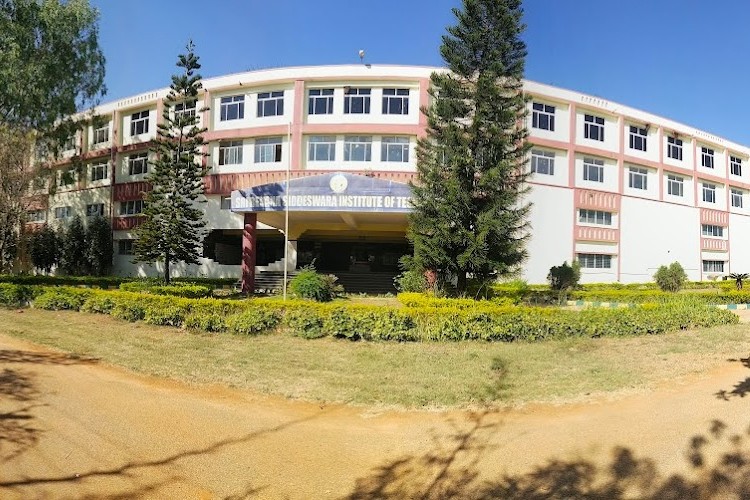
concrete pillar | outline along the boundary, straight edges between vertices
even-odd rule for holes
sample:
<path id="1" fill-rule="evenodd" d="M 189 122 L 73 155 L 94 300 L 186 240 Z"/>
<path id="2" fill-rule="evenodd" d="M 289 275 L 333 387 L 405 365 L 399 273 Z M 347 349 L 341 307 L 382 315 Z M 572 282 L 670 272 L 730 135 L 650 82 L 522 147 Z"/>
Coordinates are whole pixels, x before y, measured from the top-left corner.
<path id="1" fill-rule="evenodd" d="M 297 240 L 289 240 L 288 253 L 288 260 L 285 264 L 288 271 L 294 271 L 297 266 Z"/>
<path id="2" fill-rule="evenodd" d="M 251 294 L 254 292 L 255 278 L 255 271 L 257 248 L 256 236 L 257 220 L 257 213 L 244 213 L 244 221 L 242 247 L 242 293 Z"/>

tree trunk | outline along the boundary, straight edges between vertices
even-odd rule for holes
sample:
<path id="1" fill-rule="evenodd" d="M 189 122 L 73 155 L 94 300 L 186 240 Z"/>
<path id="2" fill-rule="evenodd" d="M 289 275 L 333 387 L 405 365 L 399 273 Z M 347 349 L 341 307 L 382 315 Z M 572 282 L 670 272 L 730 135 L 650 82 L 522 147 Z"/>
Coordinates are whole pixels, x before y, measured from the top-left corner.
<path id="1" fill-rule="evenodd" d="M 467 272 L 462 270 L 458 272 L 457 281 L 457 291 L 458 295 L 462 296 L 465 294 L 467 287 Z"/>
<path id="2" fill-rule="evenodd" d="M 165 255 L 164 276 L 165 283 L 168 285 L 170 284 L 170 259 L 169 254 Z"/>

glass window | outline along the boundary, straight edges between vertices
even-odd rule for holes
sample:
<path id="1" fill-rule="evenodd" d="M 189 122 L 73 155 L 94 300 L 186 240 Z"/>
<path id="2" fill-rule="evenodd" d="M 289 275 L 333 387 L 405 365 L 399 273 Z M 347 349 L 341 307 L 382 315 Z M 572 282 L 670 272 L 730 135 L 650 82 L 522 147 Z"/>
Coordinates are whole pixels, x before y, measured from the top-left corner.
<path id="1" fill-rule="evenodd" d="M 223 210 L 230 210 L 231 208 L 231 196 L 222 196 L 220 200 L 220 209 Z"/>
<path id="2" fill-rule="evenodd" d="M 118 240 L 118 255 L 134 255 L 133 245 L 135 240 L 129 239 L 125 240 Z"/>
<path id="3" fill-rule="evenodd" d="M 69 186 L 75 182 L 76 174 L 74 170 L 66 170 L 60 172 L 59 183 L 58 185 L 62 187 Z"/>
<path id="4" fill-rule="evenodd" d="M 223 141 L 219 143 L 219 165 L 238 165 L 243 163 L 243 141 L 239 140 L 237 141 Z"/>
<path id="5" fill-rule="evenodd" d="M 323 114 L 333 114 L 333 101 L 334 89 L 311 89 L 307 92 L 309 96 L 308 101 L 308 114 L 312 115 Z"/>
<path id="6" fill-rule="evenodd" d="M 344 144 L 344 161 L 371 161 L 371 157 L 372 137 L 368 136 L 346 136 Z"/>
<path id="7" fill-rule="evenodd" d="M 629 187 L 634 189 L 647 190 L 647 182 L 648 170 L 641 168 L 629 167 Z"/>
<path id="8" fill-rule="evenodd" d="M 648 130 L 645 128 L 630 125 L 630 131 L 629 140 L 631 149 L 643 151 L 647 151 L 647 140 Z"/>
<path id="9" fill-rule="evenodd" d="M 371 88 L 350 88 L 345 88 L 344 111 L 345 114 L 370 114 L 370 102 Z"/>
<path id="10" fill-rule="evenodd" d="M 702 224 L 702 235 L 704 236 L 719 237 L 723 237 L 723 227 L 721 226 L 705 224 Z"/>
<path id="11" fill-rule="evenodd" d="M 274 91 L 272 92 L 258 93 L 257 110 L 257 117 L 280 116 L 284 115 L 284 91 Z"/>
<path id="12" fill-rule="evenodd" d="M 56 207 L 54 212 L 55 214 L 55 219 L 62 219 L 69 218 L 71 215 L 71 207 L 69 206 L 65 206 L 61 207 Z"/>
<path id="13" fill-rule="evenodd" d="M 95 164 L 91 166 L 91 176 L 90 178 L 92 182 L 102 180 L 108 178 L 108 166 L 105 162 L 101 164 Z"/>
<path id="14" fill-rule="evenodd" d="M 234 96 L 222 97 L 220 103 L 220 121 L 226 121 L 242 119 L 244 118 L 244 107 L 245 95 L 240 95 L 238 96 Z"/>
<path id="15" fill-rule="evenodd" d="M 269 137 L 267 138 L 259 138 L 255 140 L 255 144 L 254 159 L 255 163 L 259 163 L 280 162 L 282 154 L 282 137 Z"/>
<path id="16" fill-rule="evenodd" d="M 555 106 L 548 105 L 536 102 L 532 102 L 532 127 L 543 130 L 554 131 L 555 129 Z"/>
<path id="17" fill-rule="evenodd" d="M 97 203 L 95 204 L 86 204 L 86 217 L 104 216 L 104 203 Z"/>
<path id="18" fill-rule="evenodd" d="M 684 182 L 683 178 L 673 175 L 667 175 L 667 190 L 668 194 L 672 196 L 683 197 L 684 193 Z"/>
<path id="19" fill-rule="evenodd" d="M 534 173 L 548 175 L 554 175 L 554 169 L 555 153 L 541 150 L 532 150 L 531 155 L 531 172 Z"/>
<path id="20" fill-rule="evenodd" d="M 709 203 L 716 203 L 716 185 L 707 183 L 702 183 L 702 201 Z"/>
<path id="21" fill-rule="evenodd" d="M 681 161 L 682 161 L 683 157 L 683 140 L 673 137 L 667 137 L 667 157 Z"/>
<path id="22" fill-rule="evenodd" d="M 724 273 L 724 261 L 704 260 L 702 262 L 703 268 L 703 272 L 710 273 Z"/>
<path id="23" fill-rule="evenodd" d="M 730 156 L 730 171 L 732 175 L 738 176 L 742 176 L 742 159 L 734 156 Z"/>
<path id="24" fill-rule="evenodd" d="M 148 153 L 140 153 L 128 157 L 128 167 L 129 175 L 137 175 L 144 174 L 148 173 Z"/>
<path id="25" fill-rule="evenodd" d="M 604 141 L 604 118 L 586 114 L 584 117 L 584 136 L 588 139 L 600 141 Z"/>
<path id="26" fill-rule="evenodd" d="M 403 115 L 407 115 L 409 112 L 409 89 L 384 88 L 383 91 L 382 114 Z"/>
<path id="27" fill-rule="evenodd" d="M 129 201 L 124 201 L 120 202 L 120 208 L 119 215 L 135 215 L 139 214 L 143 212 L 146 203 L 142 200 L 131 200 Z"/>
<path id="28" fill-rule="evenodd" d="M 590 269 L 611 269 L 611 255 L 597 254 L 587 254 L 579 253 L 577 255 L 577 259 L 580 264 L 581 268 Z"/>
<path id="29" fill-rule="evenodd" d="M 583 209 L 579 209 L 579 222 L 582 223 L 612 226 L 612 213 L 610 212 L 595 210 Z"/>
<path id="30" fill-rule="evenodd" d="M 383 137 L 381 141 L 381 161 L 386 162 L 396 162 L 407 163 L 409 160 L 409 154 L 410 142 L 408 137 Z"/>
<path id="31" fill-rule="evenodd" d="M 175 120 L 182 120 L 194 118 L 196 115 L 196 101 L 194 100 L 177 103 L 175 106 Z"/>
<path id="32" fill-rule="evenodd" d="M 148 133 L 149 129 L 149 112 L 150 111 L 146 110 L 141 112 L 135 113 L 131 115 L 131 120 L 130 135 L 133 136 Z"/>
<path id="33" fill-rule="evenodd" d="M 308 141 L 308 161 L 335 161 L 336 136 L 311 136 Z"/>
<path id="34" fill-rule="evenodd" d="M 46 221 L 46 210 L 31 210 L 26 213 L 26 221 L 30 223 L 37 223 Z"/>
<path id="35" fill-rule="evenodd" d="M 743 208 L 743 192 L 738 189 L 731 189 L 731 206 L 738 208 Z"/>
<path id="36" fill-rule="evenodd" d="M 93 130 L 93 144 L 99 144 L 104 143 L 109 141 L 109 124 L 100 127 Z"/>
<path id="37" fill-rule="evenodd" d="M 590 158 L 584 158 L 583 163 L 583 176 L 584 180 L 603 183 L 604 181 L 604 172 L 603 168 L 604 162 L 601 160 Z"/>
<path id="38" fill-rule="evenodd" d="M 701 158 L 701 163 L 703 167 L 714 169 L 714 150 L 706 147 L 701 148 L 702 153 Z"/>

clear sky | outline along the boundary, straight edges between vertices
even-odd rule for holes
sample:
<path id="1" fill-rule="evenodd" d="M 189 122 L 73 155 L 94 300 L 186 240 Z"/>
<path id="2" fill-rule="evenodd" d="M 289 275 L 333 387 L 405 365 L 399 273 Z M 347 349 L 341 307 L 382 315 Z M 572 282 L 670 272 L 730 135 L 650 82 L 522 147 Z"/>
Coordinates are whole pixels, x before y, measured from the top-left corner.
<path id="1" fill-rule="evenodd" d="M 746 0 L 554 0 L 524 0 L 527 45 L 526 78 L 587 93 L 673 119 L 750 146 L 750 129 L 743 121 L 750 113 L 748 98 L 748 71 L 750 2 Z M 453 23 L 452 7 L 460 5 L 460 0 L 275 0 L 90 0 L 101 11 L 100 38 L 107 61 L 107 101 L 167 86 L 178 54 L 191 37 L 196 43 L 204 77 L 269 67 L 358 63 L 358 49 L 366 50 L 366 63 L 440 66 L 439 43 L 446 26 Z"/>

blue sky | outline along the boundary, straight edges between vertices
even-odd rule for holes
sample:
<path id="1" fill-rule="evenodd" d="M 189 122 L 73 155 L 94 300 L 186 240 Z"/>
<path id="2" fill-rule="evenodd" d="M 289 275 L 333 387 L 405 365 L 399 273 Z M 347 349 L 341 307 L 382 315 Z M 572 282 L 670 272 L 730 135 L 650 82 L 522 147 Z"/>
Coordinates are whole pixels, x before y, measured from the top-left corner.
<path id="1" fill-rule="evenodd" d="M 745 0 L 628 0 L 524 0 L 527 51 L 526 78 L 591 94 L 673 119 L 750 146 L 750 128 L 744 122 L 750 112 L 747 99 L 743 98 L 748 88 L 747 56 L 750 52 L 750 37 L 745 32 L 750 13 L 750 3 Z M 438 50 L 446 25 L 454 23 L 450 8 L 459 5 L 461 0 L 380 0 L 376 2 L 357 0 L 212 0 L 90 0 L 101 11 L 100 38 L 107 61 L 107 101 L 166 86 L 178 55 L 190 37 L 195 41 L 205 77 L 268 67 L 358 63 L 357 50 L 366 49 L 366 61 L 375 64 L 443 65 Z"/>

